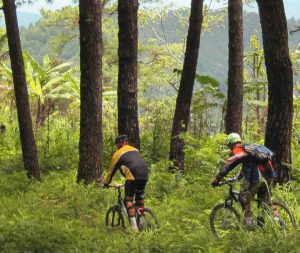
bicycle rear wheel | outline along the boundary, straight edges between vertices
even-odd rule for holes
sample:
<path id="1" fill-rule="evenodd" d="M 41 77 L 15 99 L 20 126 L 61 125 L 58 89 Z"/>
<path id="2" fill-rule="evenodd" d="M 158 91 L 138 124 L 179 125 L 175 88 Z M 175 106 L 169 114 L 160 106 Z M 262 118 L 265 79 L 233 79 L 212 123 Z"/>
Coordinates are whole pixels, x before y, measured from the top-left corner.
<path id="1" fill-rule="evenodd" d="M 261 202 L 262 208 L 264 211 L 264 217 L 267 217 L 269 222 L 271 222 L 271 224 L 279 226 L 282 229 L 292 229 L 295 227 L 296 223 L 293 215 L 289 208 L 283 203 L 279 201 L 275 200 L 272 201 L 272 209 L 264 200 L 262 201 Z"/>
<path id="2" fill-rule="evenodd" d="M 120 227 L 125 228 L 125 224 L 124 219 L 122 212 L 119 207 L 120 206 L 116 205 L 109 208 L 106 214 L 105 220 L 106 224 L 106 226 L 111 228 Z"/>
<path id="3" fill-rule="evenodd" d="M 159 226 L 158 221 L 153 211 L 148 208 L 144 208 L 142 212 L 140 213 L 139 214 L 137 210 L 137 224 L 139 228 L 140 231 L 146 231 L 158 229 Z"/>
<path id="4" fill-rule="evenodd" d="M 240 226 L 240 216 L 236 209 L 231 206 L 226 206 L 223 204 L 218 204 L 213 208 L 211 213 L 210 216 L 210 226 L 213 233 L 219 239 L 225 236 L 229 233 L 234 230 L 238 230 Z"/>

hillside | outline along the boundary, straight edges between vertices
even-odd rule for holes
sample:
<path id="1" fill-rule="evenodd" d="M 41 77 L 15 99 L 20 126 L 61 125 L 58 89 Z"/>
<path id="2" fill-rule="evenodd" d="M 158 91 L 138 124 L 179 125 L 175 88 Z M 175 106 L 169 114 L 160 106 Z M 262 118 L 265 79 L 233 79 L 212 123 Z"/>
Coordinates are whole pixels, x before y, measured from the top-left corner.
<path id="1" fill-rule="evenodd" d="M 199 62 L 198 71 L 206 73 L 211 75 L 215 77 L 222 82 L 226 80 L 227 72 L 228 50 L 228 37 L 227 33 L 228 29 L 227 22 L 227 18 L 226 16 L 222 24 L 214 28 L 209 32 L 204 33 L 201 39 L 201 44 Z M 261 33 L 259 18 L 258 14 L 254 12 L 250 13 L 244 13 L 244 49 L 246 53 L 249 49 L 249 44 L 250 36 L 254 34 L 260 35 Z M 290 50 L 295 50 L 300 42 L 300 33 L 296 33 L 295 35 L 289 37 L 289 44 Z M 294 29 L 296 25 L 300 23 L 300 20 L 290 19 L 288 22 L 288 30 L 290 31 Z"/>

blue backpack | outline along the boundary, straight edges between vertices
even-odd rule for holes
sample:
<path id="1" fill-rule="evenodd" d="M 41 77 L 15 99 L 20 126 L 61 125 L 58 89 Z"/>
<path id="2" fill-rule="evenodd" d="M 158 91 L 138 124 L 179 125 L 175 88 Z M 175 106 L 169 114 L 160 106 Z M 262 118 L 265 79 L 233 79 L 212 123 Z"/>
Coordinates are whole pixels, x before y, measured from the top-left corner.
<path id="1" fill-rule="evenodd" d="M 245 151 L 251 156 L 252 156 L 254 160 L 258 163 L 262 163 L 263 164 L 272 159 L 273 153 L 273 152 L 266 147 L 262 145 L 258 144 L 245 144 L 244 147 Z"/>

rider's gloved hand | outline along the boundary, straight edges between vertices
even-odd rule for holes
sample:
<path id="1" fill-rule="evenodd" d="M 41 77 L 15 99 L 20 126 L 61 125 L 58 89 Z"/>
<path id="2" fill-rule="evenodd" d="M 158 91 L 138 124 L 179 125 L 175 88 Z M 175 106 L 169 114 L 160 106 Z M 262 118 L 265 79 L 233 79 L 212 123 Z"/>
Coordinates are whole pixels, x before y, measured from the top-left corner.
<path id="1" fill-rule="evenodd" d="M 219 185 L 219 182 L 216 178 L 215 180 L 211 182 L 211 186 L 215 187 Z"/>

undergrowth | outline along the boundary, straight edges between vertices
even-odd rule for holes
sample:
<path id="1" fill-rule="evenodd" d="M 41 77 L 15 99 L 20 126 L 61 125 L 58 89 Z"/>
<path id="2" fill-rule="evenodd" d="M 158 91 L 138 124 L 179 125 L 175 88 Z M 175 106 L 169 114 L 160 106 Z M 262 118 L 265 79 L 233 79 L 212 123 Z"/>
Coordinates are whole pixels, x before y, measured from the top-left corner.
<path id="1" fill-rule="evenodd" d="M 185 163 L 186 170 L 184 175 L 169 173 L 166 158 L 151 162 L 152 151 L 144 146 L 142 154 L 148 157 L 147 162 L 150 168 L 150 177 L 146 191 L 146 205 L 153 210 L 158 218 L 160 226 L 159 231 L 133 233 L 128 229 L 124 230 L 120 229 L 108 230 L 104 222 L 106 210 L 117 200 L 117 192 L 112 189 L 103 189 L 99 184 L 87 185 L 76 184 L 78 129 L 68 125 L 67 128 L 62 121 L 62 127 L 57 126 L 48 132 L 50 142 L 49 146 L 45 145 L 47 138 L 45 133 L 37 131 L 37 141 L 43 177 L 43 182 L 28 180 L 22 166 L 18 138 L 12 137 L 16 135 L 16 130 L 12 127 L 4 138 L 0 136 L 1 163 L 0 168 L 0 252 L 36 252 L 40 253 L 83 252 L 205 252 L 300 252 L 300 238 L 299 227 L 292 231 L 282 231 L 271 227 L 252 232 L 246 231 L 235 231 L 222 240 L 218 240 L 212 235 L 209 225 L 209 215 L 214 205 L 221 202 L 227 194 L 227 187 L 211 188 L 210 183 L 228 155 L 228 150 L 221 146 L 224 142 L 224 135 L 200 139 L 184 136 L 186 143 L 185 152 L 186 156 Z M 300 186 L 297 180 L 286 185 L 274 187 L 274 197 L 287 203 L 293 212 L 298 225 L 300 216 L 298 204 L 300 197 Z M 110 151 L 104 154 L 104 167 L 108 164 L 113 148 L 107 140 L 105 149 Z M 296 163 L 300 160 L 298 152 L 293 152 Z M 161 158 L 167 156 L 166 150 L 160 149 Z M 122 180 L 116 176 L 115 180 Z"/>
<path id="2" fill-rule="evenodd" d="M 125 230 L 120 229 L 108 230 L 104 222 L 106 210 L 116 202 L 117 192 L 113 189 L 104 189 L 96 184 L 87 186 L 76 183 L 76 170 L 52 171 L 45 175 L 42 182 L 31 181 L 27 179 L 25 173 L 21 171 L 10 173 L 1 172 L 0 183 L 1 210 L 0 217 L 0 252 L 7 252 L 299 252 L 300 246 L 300 237 L 298 229 L 284 232 L 277 229 L 259 230 L 253 232 L 245 231 L 237 231 L 222 240 L 216 240 L 209 229 L 209 217 L 210 211 L 214 205 L 222 200 L 226 193 L 227 189 L 219 188 L 212 189 L 209 184 L 213 176 L 206 168 L 201 166 L 196 169 L 187 171 L 185 175 L 171 174 L 167 172 L 167 164 L 163 161 L 151 165 L 151 174 L 149 183 L 147 187 L 146 203 L 157 215 L 160 225 L 160 230 L 152 232 L 132 233 L 129 229 Z M 299 211 L 297 203 L 299 199 L 299 185 L 292 183 L 286 186 L 275 188 L 274 195 L 288 202 L 298 222 L 299 218 Z"/>

